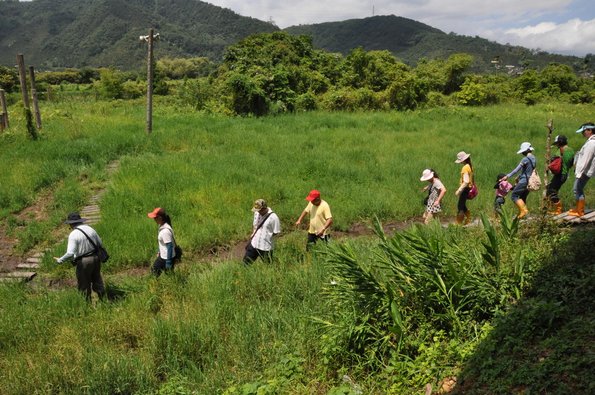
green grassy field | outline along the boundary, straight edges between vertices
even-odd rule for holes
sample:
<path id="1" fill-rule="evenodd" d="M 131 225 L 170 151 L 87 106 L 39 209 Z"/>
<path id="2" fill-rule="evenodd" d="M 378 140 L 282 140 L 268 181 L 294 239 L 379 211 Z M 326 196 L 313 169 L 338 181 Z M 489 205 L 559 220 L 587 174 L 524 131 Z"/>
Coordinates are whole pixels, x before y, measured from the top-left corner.
<path id="1" fill-rule="evenodd" d="M 405 220 L 422 214 L 422 183 L 419 178 L 423 169 L 430 167 L 439 173 L 448 191 L 444 201 L 444 217 L 456 215 L 456 196 L 460 166 L 454 163 L 456 152 L 464 150 L 472 154 L 480 196 L 469 204 L 472 213 L 491 213 L 496 175 L 513 169 L 521 158 L 515 153 L 522 141 L 530 141 L 536 148 L 536 156 L 543 166 L 547 119 L 553 117 L 557 132 L 566 134 L 575 150 L 583 144 L 582 137 L 573 131 L 592 114 L 593 106 L 545 105 L 530 107 L 516 105 L 479 108 L 443 108 L 407 113 L 303 114 L 257 119 L 214 118 L 165 106 L 156 105 L 153 135 L 144 134 L 144 108 L 142 102 L 90 102 L 65 104 L 45 109 L 45 126 L 40 142 L 27 141 L 16 116 L 11 131 L 1 136 L 0 164 L 5 171 L 0 174 L 0 217 L 10 219 L 11 214 L 29 205 L 42 188 L 54 189 L 50 214 L 56 213 L 48 226 L 54 227 L 67 212 L 81 208 L 86 198 L 81 182 L 88 188 L 106 181 L 108 190 L 101 204 L 103 220 L 99 228 L 113 251 L 115 265 L 135 265 L 146 260 L 153 247 L 153 224 L 145 216 L 154 207 L 164 207 L 171 213 L 180 243 L 197 253 L 212 247 L 231 244 L 245 237 L 250 228 L 251 215 L 249 210 L 255 198 L 265 198 L 280 216 L 284 229 L 288 231 L 305 205 L 304 197 L 310 189 L 319 189 L 331 206 L 335 220 L 335 229 L 346 230 L 354 223 L 369 220 L 375 215 L 384 220 Z M 113 160 L 120 160 L 119 171 L 107 181 L 104 167 Z M 537 211 L 542 191 L 530 195 L 528 208 Z M 568 205 L 573 199 L 570 180 L 563 188 L 562 197 Z M 43 239 L 43 226 L 28 231 L 34 240 Z"/>
<path id="2" fill-rule="evenodd" d="M 518 319 L 505 325 L 479 319 L 473 311 L 456 316 L 457 299 L 452 287 L 443 300 L 432 279 L 426 295 L 436 299 L 436 316 L 455 318 L 459 329 L 454 332 L 449 325 L 433 327 L 434 317 L 412 307 L 425 305 L 416 299 L 404 311 L 411 337 L 382 369 L 370 365 L 375 353 L 352 356 L 340 335 L 350 331 L 361 334 L 354 342 L 376 350 L 363 341 L 370 322 L 342 321 L 360 313 L 355 286 L 334 297 L 328 288 L 339 272 L 333 263 L 353 259 L 361 273 L 385 288 L 392 280 L 376 236 L 337 242 L 330 252 L 304 253 L 305 230 L 294 230 L 292 225 L 305 205 L 304 197 L 311 188 L 318 188 L 332 207 L 336 230 L 345 230 L 355 223 L 370 223 L 375 216 L 384 221 L 402 221 L 422 215 L 420 174 L 425 167 L 435 168 L 448 189 L 444 216 L 454 216 L 460 166 L 453 162 L 459 150 L 471 152 L 481 194 L 469 206 L 474 214 L 491 213 L 495 175 L 513 169 L 521 158 L 515 153 L 522 141 L 532 141 L 539 161 L 544 155 L 547 118 L 553 118 L 558 132 L 566 134 L 576 150 L 584 141 L 573 131 L 593 115 L 593 106 L 548 105 L 434 109 L 403 113 L 318 113 L 242 119 L 211 117 L 156 103 L 153 135 L 144 133 L 144 108 L 141 102 L 78 102 L 44 106 L 44 128 L 39 141 L 28 141 L 18 114 L 11 118 L 12 128 L 0 136 L 0 217 L 10 236 L 19 238 L 19 252 L 38 246 L 49 246 L 53 255 L 64 251 L 66 228 L 60 223 L 69 211 L 80 209 L 97 188 L 108 188 L 101 201 L 102 221 L 96 226 L 112 256 L 104 271 L 112 301 L 89 307 L 72 287 L 0 286 L 0 393 L 247 394 L 358 394 L 420 394 L 425 383 L 436 385 L 445 377 L 465 372 L 467 389 L 479 382 L 476 393 L 491 393 L 490 380 L 501 380 L 511 362 L 505 359 L 485 375 L 463 364 L 475 355 L 480 361 L 509 326 L 522 326 Z M 521 238 L 498 235 L 496 242 L 501 244 L 498 265 L 484 263 L 487 239 L 482 229 L 430 228 L 426 232 L 428 255 L 461 281 L 470 272 L 487 282 L 480 296 L 494 305 L 502 323 L 509 305 L 534 306 L 533 314 L 550 312 L 535 328 L 529 316 L 523 336 L 530 338 L 533 333 L 555 333 L 555 323 L 573 311 L 573 318 L 593 319 L 584 294 L 570 298 L 575 310 L 556 303 L 553 295 L 539 299 L 540 290 L 530 289 L 534 276 L 549 288 L 547 265 L 555 267 L 558 254 L 570 263 L 554 289 L 564 297 L 579 287 L 592 287 L 592 263 L 588 266 L 588 238 L 573 246 L 568 231 L 526 226 Z M 246 269 L 236 261 L 217 263 L 201 259 L 208 250 L 245 240 L 251 225 L 251 204 L 255 198 L 266 198 L 281 218 L 284 230 L 273 265 L 258 264 Z M 157 206 L 165 207 L 172 215 L 177 240 L 185 247 L 186 259 L 173 275 L 154 279 L 147 274 L 155 248 L 155 224 L 145 214 Z M 535 390 L 562 388 L 577 371 L 584 374 L 577 391 L 587 389 L 592 375 L 588 373 L 589 353 L 579 355 L 569 364 L 551 362 L 535 374 L 523 370 L 495 393 L 508 393 L 525 381 Z M 73 278 L 72 267 L 56 267 L 46 256 L 42 275 L 51 279 Z M 42 218 L 18 216 L 19 211 L 35 203 L 39 194 L 45 195 Z M 568 349 L 577 350 L 590 339 L 588 331 L 566 335 Z M 541 377 L 554 368 L 564 373 L 555 383 Z M 393 344 L 395 329 L 390 327 L 387 335 L 378 332 L 383 344 Z M 541 191 L 530 196 L 529 207 L 537 212 Z M 458 270 L 453 270 L 453 255 L 465 251 Z M 566 184 L 562 195 L 565 202 L 571 202 L 571 184 Z M 105 167 L 117 159 L 120 167 L 110 176 Z M 336 338 L 324 328 L 342 328 Z M 587 202 L 595 197 L 589 184 Z M 557 251 L 558 242 L 571 245 Z"/>

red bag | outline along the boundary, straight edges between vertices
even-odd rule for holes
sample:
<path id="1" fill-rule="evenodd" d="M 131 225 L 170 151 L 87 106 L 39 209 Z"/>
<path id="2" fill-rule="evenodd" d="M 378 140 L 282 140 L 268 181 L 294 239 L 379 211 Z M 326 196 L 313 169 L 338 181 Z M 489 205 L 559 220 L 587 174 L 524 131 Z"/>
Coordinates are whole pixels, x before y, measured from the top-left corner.
<path id="1" fill-rule="evenodd" d="M 470 200 L 474 199 L 478 194 L 478 189 L 476 185 L 477 184 L 473 184 L 473 185 L 470 189 L 468 194 L 467 199 Z"/>
<path id="2" fill-rule="evenodd" d="M 556 156 L 551 159 L 549 164 L 548 165 L 548 169 L 554 174 L 560 174 L 562 169 L 562 159 L 560 156 Z"/>

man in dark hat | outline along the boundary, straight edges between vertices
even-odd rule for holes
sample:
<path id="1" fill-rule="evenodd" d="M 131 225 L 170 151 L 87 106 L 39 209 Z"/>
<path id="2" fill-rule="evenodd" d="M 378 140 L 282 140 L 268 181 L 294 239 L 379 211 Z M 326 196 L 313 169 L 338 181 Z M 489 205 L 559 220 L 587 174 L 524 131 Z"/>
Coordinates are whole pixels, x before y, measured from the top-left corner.
<path id="1" fill-rule="evenodd" d="M 69 224 L 72 230 L 68 237 L 67 252 L 61 257 L 54 257 L 57 263 L 61 263 L 71 260 L 76 268 L 76 274 L 79 291 L 85 294 L 86 300 L 91 301 L 91 290 L 95 291 L 102 300 L 105 292 L 103 280 L 100 271 L 101 267 L 101 263 L 97 253 L 97 246 L 103 246 L 101 239 L 95 230 L 88 225 L 84 225 L 85 219 L 80 217 L 78 212 L 69 213 L 67 220 L 63 222 Z"/>

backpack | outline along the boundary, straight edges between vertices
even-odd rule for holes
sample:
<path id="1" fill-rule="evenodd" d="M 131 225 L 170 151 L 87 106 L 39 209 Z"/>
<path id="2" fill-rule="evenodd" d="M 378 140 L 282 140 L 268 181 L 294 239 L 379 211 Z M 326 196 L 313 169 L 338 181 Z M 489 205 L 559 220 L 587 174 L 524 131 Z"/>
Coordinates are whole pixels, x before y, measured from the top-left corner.
<path id="1" fill-rule="evenodd" d="M 530 177 L 529 176 L 527 188 L 530 191 L 536 191 L 540 189 L 541 185 L 541 180 L 535 169 L 533 169 L 533 170 Z"/>
<path id="2" fill-rule="evenodd" d="M 552 174 L 560 174 L 562 170 L 562 158 L 559 156 L 554 156 L 550 161 L 548 165 L 548 168 Z"/>

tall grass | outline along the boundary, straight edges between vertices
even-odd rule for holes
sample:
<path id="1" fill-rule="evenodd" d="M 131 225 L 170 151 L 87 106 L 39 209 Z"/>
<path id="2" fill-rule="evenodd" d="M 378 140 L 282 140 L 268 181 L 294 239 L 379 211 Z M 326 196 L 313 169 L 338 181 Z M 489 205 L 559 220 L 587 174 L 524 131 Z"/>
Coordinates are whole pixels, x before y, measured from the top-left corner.
<path id="1" fill-rule="evenodd" d="M 571 146 L 577 148 L 584 142 L 572 133 L 577 125 L 589 118 L 593 106 L 545 105 L 530 107 L 506 105 L 481 108 L 439 108 L 407 113 L 309 113 L 266 118 L 237 119 L 207 116 L 165 106 L 156 106 L 153 135 L 143 133 L 143 110 L 141 102 L 90 102 L 82 103 L 48 104 L 44 133 L 38 142 L 27 141 L 16 129 L 1 137 L 0 165 L 9 171 L 0 173 L 0 209 L 4 217 L 30 204 L 40 189 L 55 187 L 62 180 L 90 180 L 91 184 L 105 181 L 105 164 L 116 159 L 121 160 L 120 170 L 108 183 L 108 192 L 102 202 L 103 223 L 99 227 L 113 252 L 116 265 L 135 265 L 150 255 L 154 242 L 153 225 L 144 214 L 154 207 L 164 207 L 171 212 L 178 239 L 188 250 L 199 251 L 234 242 L 249 233 L 251 201 L 259 197 L 267 199 L 280 217 L 285 229 L 289 229 L 305 205 L 304 197 L 310 189 L 317 188 L 331 205 L 337 229 L 345 230 L 353 223 L 376 215 L 382 220 L 401 220 L 422 214 L 420 172 L 429 166 L 439 173 L 448 190 L 443 206 L 445 216 L 455 215 L 459 168 L 454 162 L 457 151 L 464 150 L 472 154 L 480 196 L 468 205 L 473 213 L 492 211 L 493 185 L 497 173 L 512 170 L 521 158 L 515 153 L 521 141 L 532 141 L 539 161 L 543 157 L 547 118 L 554 117 L 559 132 L 569 136 Z M 529 199 L 529 209 L 537 210 L 541 193 L 532 193 Z M 562 191 L 563 201 L 572 201 L 569 184 Z M 60 216 L 79 207 L 60 207 Z M 73 206 L 81 203 L 71 200 Z"/>

